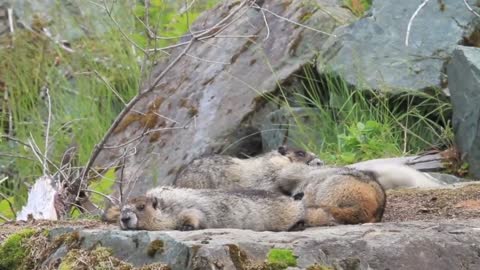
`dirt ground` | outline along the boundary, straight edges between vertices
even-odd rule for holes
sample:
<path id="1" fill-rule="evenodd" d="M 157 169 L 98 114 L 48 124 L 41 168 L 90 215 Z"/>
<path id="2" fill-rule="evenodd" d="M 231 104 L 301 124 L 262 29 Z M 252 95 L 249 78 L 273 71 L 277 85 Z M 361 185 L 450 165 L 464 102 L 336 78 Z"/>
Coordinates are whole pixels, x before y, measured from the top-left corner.
<path id="1" fill-rule="evenodd" d="M 394 222 L 414 220 L 446 220 L 480 218 L 480 184 L 474 184 L 454 189 L 421 190 L 409 189 L 392 190 L 387 193 L 387 205 L 383 219 L 384 222 Z M 90 229 L 94 228 L 99 229 L 115 228 L 115 225 L 108 225 L 99 221 L 89 220 L 73 220 L 71 221 L 44 221 L 22 222 L 12 222 L 0 225 L 0 243 L 10 234 L 27 227 L 43 228 L 68 227 L 72 227 Z"/>
<path id="2" fill-rule="evenodd" d="M 463 219 L 480 218 L 480 184 L 472 184 L 467 186 L 451 189 L 420 190 L 410 189 L 392 190 L 387 193 L 387 205 L 383 220 L 389 222 L 415 220 L 433 220 L 456 219 Z"/>

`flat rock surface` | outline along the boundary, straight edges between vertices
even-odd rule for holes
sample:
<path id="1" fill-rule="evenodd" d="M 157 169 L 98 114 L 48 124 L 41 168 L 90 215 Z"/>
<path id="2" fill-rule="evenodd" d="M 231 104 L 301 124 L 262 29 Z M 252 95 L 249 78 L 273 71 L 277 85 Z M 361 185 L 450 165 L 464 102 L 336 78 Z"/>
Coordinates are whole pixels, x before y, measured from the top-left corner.
<path id="1" fill-rule="evenodd" d="M 67 232 L 75 230 L 80 232 L 81 248 L 91 249 L 101 245 L 112 249 L 114 255 L 120 259 L 138 266 L 159 262 L 167 264 L 173 269 L 268 269 L 265 263 L 269 251 L 273 248 L 290 249 L 297 257 L 297 267 L 303 269 L 312 266 L 334 267 L 330 269 L 480 269 L 480 184 L 470 184 L 459 187 L 439 189 L 405 189 L 389 191 L 386 211 L 383 223 L 311 228 L 298 232 L 256 232 L 244 230 L 228 229 L 201 230 L 188 232 L 174 231 L 153 232 L 143 231 L 121 231 L 117 226 L 109 225 L 96 221 L 37 221 L 8 223 L 0 226 L 0 241 L 4 240 L 6 236 L 27 227 L 45 228 L 50 230 L 52 240 Z M 68 249 L 64 247 L 51 255 L 55 259 L 65 255 Z M 152 243 L 161 243 L 161 251 L 150 253 Z"/>

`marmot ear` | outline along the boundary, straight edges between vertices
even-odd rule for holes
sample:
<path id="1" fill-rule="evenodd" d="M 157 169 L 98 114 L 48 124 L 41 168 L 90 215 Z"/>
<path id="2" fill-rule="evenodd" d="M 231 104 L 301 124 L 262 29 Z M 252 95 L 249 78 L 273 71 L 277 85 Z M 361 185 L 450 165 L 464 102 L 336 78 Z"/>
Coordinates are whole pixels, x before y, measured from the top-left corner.
<path id="1" fill-rule="evenodd" d="M 156 197 L 152 197 L 152 207 L 155 209 L 157 209 L 158 205 L 158 199 Z"/>
<path id="2" fill-rule="evenodd" d="M 287 153 L 287 147 L 286 145 L 283 145 L 279 146 L 277 151 L 282 155 L 286 155 Z"/>

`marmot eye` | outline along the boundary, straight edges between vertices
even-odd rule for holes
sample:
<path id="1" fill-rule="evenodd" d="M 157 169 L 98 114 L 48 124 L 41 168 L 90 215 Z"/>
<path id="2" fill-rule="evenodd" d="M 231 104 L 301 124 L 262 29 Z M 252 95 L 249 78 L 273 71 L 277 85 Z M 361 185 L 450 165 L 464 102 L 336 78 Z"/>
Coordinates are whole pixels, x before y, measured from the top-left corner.
<path id="1" fill-rule="evenodd" d="M 139 204 L 141 205 L 137 205 L 136 209 L 137 207 L 137 210 L 142 211 L 144 210 L 145 206 L 144 204 Z"/>
<path id="2" fill-rule="evenodd" d="M 303 151 L 298 151 L 295 153 L 297 156 L 304 157 L 306 156 L 306 153 Z"/>

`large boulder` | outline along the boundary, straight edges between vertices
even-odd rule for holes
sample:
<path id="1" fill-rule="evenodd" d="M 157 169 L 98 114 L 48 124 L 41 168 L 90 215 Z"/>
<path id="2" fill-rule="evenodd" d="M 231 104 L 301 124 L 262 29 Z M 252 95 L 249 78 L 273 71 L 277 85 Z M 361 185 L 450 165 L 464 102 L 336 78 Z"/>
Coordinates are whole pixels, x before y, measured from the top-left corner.
<path id="1" fill-rule="evenodd" d="M 76 239 L 80 241 L 78 248 L 89 250 L 103 246 L 111 249 L 115 257 L 138 266 L 158 262 L 168 265 L 172 269 L 278 269 L 268 267 L 267 255 L 273 248 L 292 251 L 296 258 L 296 269 L 342 269 L 346 270 L 381 269 L 431 269 L 442 270 L 459 269 L 459 265 L 466 269 L 480 269 L 479 245 L 480 239 L 480 219 L 434 222 L 410 222 L 338 226 L 332 227 L 314 228 L 299 232 L 276 233 L 272 232 L 258 232 L 230 229 L 206 230 L 187 232 L 173 231 L 159 232 L 107 230 L 80 230 Z M 45 265 L 56 259 L 64 257 L 68 252 L 70 242 L 49 251 L 53 254 L 46 260 Z M 50 239 L 52 240 L 72 230 L 61 228 L 50 231 Z"/>
<path id="2" fill-rule="evenodd" d="M 409 20 L 422 1 L 414 0 L 399 1 L 393 0 L 374 0 L 369 14 L 351 25 L 337 29 L 334 33 L 338 37 L 325 45 L 323 55 L 323 61 L 319 61 L 318 69 L 321 74 L 327 70 L 341 74 L 349 83 L 358 87 L 366 87 L 388 91 L 413 90 L 421 90 L 436 87 L 442 87 L 445 81 L 444 72 L 444 64 L 457 44 L 464 42 L 470 42 L 469 38 L 475 31 L 474 19 L 478 18 L 467 9 L 463 1 L 452 0 L 430 1 L 421 10 L 413 21 L 411 27 L 408 48 L 405 42 Z M 468 1 L 475 8 L 474 1 Z"/>
<path id="3" fill-rule="evenodd" d="M 480 178 L 480 107 L 480 49 L 473 47 L 458 46 L 455 50 L 451 61 L 447 68 L 448 74 L 448 84 L 451 94 L 451 99 L 453 110 L 453 125 L 455 133 L 456 144 L 465 159 L 469 165 L 469 170 L 473 177 Z"/>
<path id="4" fill-rule="evenodd" d="M 260 128 L 266 115 L 280 107 L 267 96 L 281 96 L 277 88 L 313 59 L 329 36 L 311 29 L 317 29 L 328 33 L 352 19 L 350 12 L 342 8 L 334 0 L 321 0 L 307 3 L 303 1 L 256 1 L 264 10 L 253 7 L 242 7 L 220 36 L 195 42 L 188 52 L 160 81 L 157 87 L 138 102 L 117 128 L 107 143 L 109 147 L 101 152 L 97 165 L 110 165 L 126 154 L 126 165 L 123 174 L 131 185 L 123 185 L 124 190 L 131 190 L 132 194 L 141 193 L 155 184 L 171 184 L 179 168 L 193 159 L 206 154 L 217 153 L 254 155 L 262 151 Z M 221 20 L 238 7 L 241 1 L 225 1 L 199 18 L 191 27 L 192 32 L 207 29 Z M 145 88 L 185 49 L 185 45 L 172 50 L 169 60 L 158 64 L 145 84 Z M 292 21 L 308 25 L 310 29 L 291 22 Z M 144 131 L 146 136 L 136 140 Z M 189 41 L 188 36 L 181 41 Z"/>

